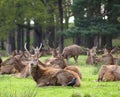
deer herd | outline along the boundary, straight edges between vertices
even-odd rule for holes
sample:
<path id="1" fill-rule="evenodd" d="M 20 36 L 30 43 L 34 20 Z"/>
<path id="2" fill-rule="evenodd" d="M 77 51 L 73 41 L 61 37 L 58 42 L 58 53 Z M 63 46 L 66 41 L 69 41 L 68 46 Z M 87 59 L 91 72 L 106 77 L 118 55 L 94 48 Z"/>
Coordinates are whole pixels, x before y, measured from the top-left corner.
<path id="1" fill-rule="evenodd" d="M 64 48 L 62 54 L 61 54 L 56 50 L 58 49 L 52 49 L 51 53 L 52 55 L 52 56 L 44 61 L 44 62 L 40 59 L 43 55 L 41 48 L 42 48 L 42 44 L 41 43 L 40 47 L 33 48 L 33 53 L 31 53 L 26 47 L 26 43 L 24 47 L 25 49 L 25 51 L 17 53 L 14 51 L 12 55 L 7 58 L 7 59 L 3 61 L 1 57 L 0 60 L 0 74 L 10 74 L 13 76 L 21 78 L 25 78 L 29 76 L 32 76 L 32 79 L 36 82 L 37 86 L 41 87 L 42 86 L 74 86 L 78 87 L 81 86 L 82 75 L 78 66 L 76 65 L 68 65 L 68 59 L 72 57 L 74 58 L 75 62 L 76 63 L 77 63 L 78 57 L 83 51 L 81 47 L 75 44 Z M 116 81 L 120 80 L 120 57 L 113 57 L 113 53 L 117 52 L 115 51 L 116 49 L 111 50 L 107 48 L 106 48 L 103 50 L 101 50 L 102 52 L 103 53 L 98 55 L 99 50 L 97 50 L 97 47 L 94 47 L 90 49 L 87 48 L 83 50 L 85 51 L 83 52 L 86 52 L 87 56 L 85 63 L 86 64 L 90 64 L 94 66 L 96 66 L 100 64 L 102 64 L 98 72 L 98 77 L 96 81 Z M 65 60 L 66 58 L 67 60 L 67 61 Z"/>

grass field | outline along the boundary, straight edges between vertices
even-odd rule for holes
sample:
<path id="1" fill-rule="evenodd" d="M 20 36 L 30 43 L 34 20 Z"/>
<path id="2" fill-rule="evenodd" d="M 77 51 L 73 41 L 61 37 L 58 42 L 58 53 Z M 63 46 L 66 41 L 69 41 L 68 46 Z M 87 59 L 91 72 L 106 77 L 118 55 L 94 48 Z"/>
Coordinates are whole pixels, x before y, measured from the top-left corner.
<path id="1" fill-rule="evenodd" d="M 31 77 L 27 78 L 16 78 L 12 76 L 8 75 L 0 75 L 0 97 L 120 97 L 120 84 L 119 80 L 118 82 L 95 82 L 96 78 L 97 80 L 97 75 L 99 67 L 100 66 L 94 67 L 95 66 L 86 65 L 85 62 L 86 56 L 79 56 L 79 59 L 77 64 L 80 68 L 80 70 L 82 74 L 83 78 L 81 82 L 81 87 L 77 87 L 59 86 L 51 86 L 41 87 L 37 87 L 35 82 L 33 81 Z M 69 62 L 69 64 L 74 65 L 74 63 L 73 59 L 70 59 Z M 42 61 L 46 59 L 48 57 L 42 57 L 41 59 Z M 4 57 L 3 59 L 5 59 Z"/>

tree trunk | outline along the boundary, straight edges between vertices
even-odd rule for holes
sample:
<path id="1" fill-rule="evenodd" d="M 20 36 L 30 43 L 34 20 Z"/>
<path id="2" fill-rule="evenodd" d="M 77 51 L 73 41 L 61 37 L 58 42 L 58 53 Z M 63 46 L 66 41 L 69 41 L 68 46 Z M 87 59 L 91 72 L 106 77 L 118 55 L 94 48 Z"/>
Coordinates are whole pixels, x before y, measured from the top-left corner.
<path id="1" fill-rule="evenodd" d="M 21 32 L 21 51 L 24 51 L 24 31 L 22 27 Z"/>
<path id="2" fill-rule="evenodd" d="M 107 45 L 106 42 L 106 36 L 102 35 L 104 36 L 101 36 L 101 48 L 103 48 Z"/>
<path id="3" fill-rule="evenodd" d="M 29 51 L 30 49 L 30 24 L 28 23 L 26 34 L 26 44 L 27 42 L 26 47 Z"/>
<path id="4" fill-rule="evenodd" d="M 90 48 L 92 48 L 94 45 L 94 36 L 90 35 L 92 36 L 88 35 L 86 35 L 86 40 L 85 38 L 86 42 L 85 40 L 86 44 L 85 47 Z"/>
<path id="5" fill-rule="evenodd" d="M 16 49 L 15 44 L 15 34 L 14 30 L 12 30 L 11 35 L 10 39 L 11 37 L 10 41 L 11 45 L 11 50 L 12 52 Z"/>
<path id="6" fill-rule="evenodd" d="M 48 34 L 49 32 L 48 43 L 51 48 L 56 48 L 55 33 L 54 28 L 49 29 L 49 30 Z"/>
<path id="7" fill-rule="evenodd" d="M 20 26 L 17 26 L 17 52 L 19 52 L 20 48 L 21 36 L 21 31 L 19 30 L 21 30 Z"/>
<path id="8" fill-rule="evenodd" d="M 80 45 L 80 36 L 78 35 L 76 35 L 73 40 L 73 43 L 79 45 Z"/>
<path id="9" fill-rule="evenodd" d="M 107 35 L 106 44 L 107 42 L 107 47 L 111 48 L 112 50 L 112 35 L 110 34 L 111 35 Z"/>
<path id="10" fill-rule="evenodd" d="M 62 33 L 63 29 L 63 13 L 62 0 L 58 0 L 58 7 L 59 11 L 60 25 L 60 30 Z M 60 34 L 59 37 L 59 51 L 61 54 L 64 46 L 64 38 L 62 34 Z"/>
<path id="11" fill-rule="evenodd" d="M 34 37 L 33 44 L 34 47 L 39 47 L 42 42 L 42 28 L 39 24 L 35 22 Z"/>
<path id="12" fill-rule="evenodd" d="M 11 37 L 10 32 L 7 38 L 6 48 L 8 56 L 9 54 L 10 56 L 12 52 L 11 45 Z"/>
<path id="13" fill-rule="evenodd" d="M 22 52 L 24 49 L 24 34 L 23 27 L 22 27 L 18 25 L 17 30 L 17 49 L 18 53 L 21 49 Z"/>
<path id="14" fill-rule="evenodd" d="M 1 40 L 1 50 L 5 50 L 4 41 L 2 37 Z"/>
<path id="15" fill-rule="evenodd" d="M 97 34 L 94 38 L 94 46 L 97 46 L 99 49 L 99 36 Z"/>

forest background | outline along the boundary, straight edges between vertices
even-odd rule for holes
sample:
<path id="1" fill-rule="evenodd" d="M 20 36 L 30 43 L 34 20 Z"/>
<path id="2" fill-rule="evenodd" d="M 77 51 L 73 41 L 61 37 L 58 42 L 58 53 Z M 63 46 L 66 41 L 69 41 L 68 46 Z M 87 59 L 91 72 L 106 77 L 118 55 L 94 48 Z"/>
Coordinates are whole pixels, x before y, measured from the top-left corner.
<path id="1" fill-rule="evenodd" d="M 62 52 L 63 48 L 68 45 L 74 43 L 84 47 L 90 48 L 94 46 L 97 46 L 98 48 L 102 48 L 106 45 L 112 48 L 114 46 L 120 46 L 119 42 L 120 38 L 120 0 L 33 0 L 0 0 L 0 33 L 0 49 L 5 51 L 5 53 L 7 49 L 7 54 L 11 54 L 14 50 L 21 51 L 23 51 L 25 42 L 27 43 L 27 47 L 29 50 L 31 46 L 38 47 L 42 42 L 45 48 L 51 47 L 49 48 L 55 48 L 59 47 L 59 51 Z M 74 17 L 74 22 L 72 23 L 69 22 L 70 17 Z"/>

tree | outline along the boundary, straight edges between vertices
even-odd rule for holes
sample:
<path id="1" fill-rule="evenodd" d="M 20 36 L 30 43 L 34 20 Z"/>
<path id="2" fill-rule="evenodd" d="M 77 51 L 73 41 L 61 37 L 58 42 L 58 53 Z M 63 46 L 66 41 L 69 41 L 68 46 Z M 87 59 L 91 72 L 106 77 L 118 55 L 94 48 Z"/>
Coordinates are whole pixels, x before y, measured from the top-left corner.
<path id="1" fill-rule="evenodd" d="M 116 31 L 116 34 L 119 30 L 118 29 L 118 23 L 116 23 L 110 22 L 110 18 L 115 17 L 111 20 L 114 21 L 118 19 L 116 19 L 119 15 L 118 16 L 119 11 L 114 7 L 115 4 L 119 4 L 119 0 L 114 1 L 96 0 L 93 1 L 91 0 L 86 1 L 82 0 L 75 0 L 72 7 L 73 13 L 75 17 L 75 27 L 79 28 L 78 29 L 78 31 L 77 29 L 75 33 L 78 37 L 78 35 L 83 37 L 84 35 L 84 41 L 86 41 L 87 42 L 83 45 L 90 48 L 95 45 L 100 45 L 97 43 L 99 43 L 98 39 L 96 38 L 103 37 L 100 39 L 104 39 L 104 43 L 101 44 L 103 45 L 108 44 L 109 47 L 112 47 L 112 39 L 111 35 L 112 37 Z M 109 10 L 113 10 L 115 10 L 115 13 L 112 13 L 114 12 Z M 106 17 L 107 15 L 108 19 L 104 19 L 104 17 Z M 106 6 L 101 9 L 101 8 L 103 5 Z M 104 10 L 102 13 L 101 11 L 104 9 Z M 113 14 L 117 16 L 112 16 Z M 98 42 L 94 42 L 97 40 Z M 108 6 L 110 7 L 107 8 L 107 6 Z M 110 5 L 111 3 L 112 5 L 112 6 Z M 108 8 L 110 8 L 112 9 L 110 9 Z M 106 36 L 108 37 L 105 37 Z"/>
<path id="2" fill-rule="evenodd" d="M 58 5 L 59 13 L 59 17 L 60 21 L 59 19 L 60 27 L 60 29 L 59 29 L 61 33 L 62 33 L 63 29 L 63 13 L 62 0 L 58 0 Z M 62 34 L 61 34 L 60 33 L 59 40 L 59 48 L 60 54 L 62 52 L 64 45 L 64 38 Z"/>
<path id="3" fill-rule="evenodd" d="M 17 36 L 18 34 L 17 41 L 17 50 L 20 51 L 18 50 L 23 50 L 24 38 L 24 33 L 23 29 L 31 28 L 30 26 L 25 24 L 25 22 L 29 22 L 32 19 L 36 20 L 39 24 L 42 24 L 43 23 L 45 19 L 44 18 L 44 10 L 42 5 L 43 5 L 41 1 L 39 0 L 34 1 L 32 0 L 8 0 L 10 1 L 5 0 L 1 0 L 0 3 L 0 11 L 1 9 L 0 17 L 1 15 L 0 19 L 2 22 L 0 24 L 0 32 L 1 30 L 3 32 L 2 36 L 6 36 L 6 34 L 11 33 L 15 33 L 13 32 L 9 32 L 11 31 L 9 30 L 15 29 L 14 31 L 16 32 L 17 30 Z M 27 36 L 27 41 L 31 41 L 30 40 Z M 29 48 L 29 43 L 27 44 L 28 46 Z M 28 34 L 25 35 L 29 36 Z"/>

